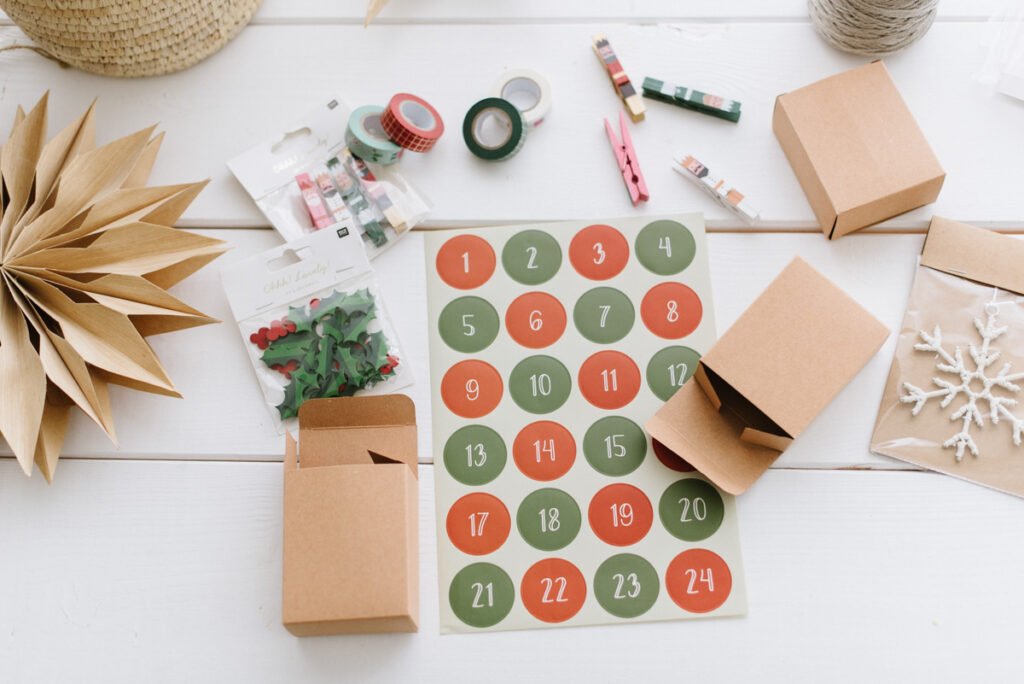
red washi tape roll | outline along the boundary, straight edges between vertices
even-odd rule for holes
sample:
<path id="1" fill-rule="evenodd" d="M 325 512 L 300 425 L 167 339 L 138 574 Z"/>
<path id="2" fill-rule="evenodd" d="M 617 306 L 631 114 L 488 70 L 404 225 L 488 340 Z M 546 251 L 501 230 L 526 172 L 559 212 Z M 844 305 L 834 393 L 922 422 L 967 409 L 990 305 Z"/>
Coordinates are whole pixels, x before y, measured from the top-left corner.
<path id="1" fill-rule="evenodd" d="M 381 115 L 380 120 L 381 125 L 392 141 L 401 147 L 414 152 L 426 152 L 431 149 L 444 132 L 444 125 L 440 115 L 431 105 L 421 98 L 407 93 L 400 93 L 393 96 Z"/>

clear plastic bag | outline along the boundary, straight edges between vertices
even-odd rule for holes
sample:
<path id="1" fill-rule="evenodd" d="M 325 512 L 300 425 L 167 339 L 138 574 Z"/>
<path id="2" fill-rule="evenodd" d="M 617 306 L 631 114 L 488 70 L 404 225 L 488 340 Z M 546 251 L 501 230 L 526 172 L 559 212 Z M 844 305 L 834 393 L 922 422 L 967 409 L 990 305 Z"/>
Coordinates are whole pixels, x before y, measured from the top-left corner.
<path id="1" fill-rule="evenodd" d="M 320 230 L 351 220 L 362 239 L 367 253 L 371 259 L 392 245 L 403 235 L 428 215 L 430 206 L 423 196 L 405 179 L 394 165 L 385 167 L 363 161 L 351 153 L 344 141 L 350 113 L 345 105 L 336 99 L 302 117 L 282 132 L 230 160 L 227 165 L 285 241 L 291 241 Z"/>
<path id="2" fill-rule="evenodd" d="M 278 431 L 294 428 L 299 407 L 308 399 L 388 393 L 407 386 L 412 382 L 412 374 L 405 361 L 395 330 L 385 309 L 376 280 L 365 253 L 352 232 L 344 226 L 329 231 L 324 230 L 224 268 L 222 278 L 237 325 Z"/>

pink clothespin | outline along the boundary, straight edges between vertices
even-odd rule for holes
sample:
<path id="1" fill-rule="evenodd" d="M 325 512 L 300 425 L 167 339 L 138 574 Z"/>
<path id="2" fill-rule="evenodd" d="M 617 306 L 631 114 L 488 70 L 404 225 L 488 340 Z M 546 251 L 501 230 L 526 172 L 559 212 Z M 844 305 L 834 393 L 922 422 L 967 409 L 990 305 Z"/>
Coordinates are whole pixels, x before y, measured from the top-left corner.
<path id="1" fill-rule="evenodd" d="M 628 129 L 624 113 L 619 112 L 620 142 L 607 118 L 604 119 L 605 129 L 617 161 L 621 173 L 634 207 L 640 203 L 649 199 L 649 194 Z"/>

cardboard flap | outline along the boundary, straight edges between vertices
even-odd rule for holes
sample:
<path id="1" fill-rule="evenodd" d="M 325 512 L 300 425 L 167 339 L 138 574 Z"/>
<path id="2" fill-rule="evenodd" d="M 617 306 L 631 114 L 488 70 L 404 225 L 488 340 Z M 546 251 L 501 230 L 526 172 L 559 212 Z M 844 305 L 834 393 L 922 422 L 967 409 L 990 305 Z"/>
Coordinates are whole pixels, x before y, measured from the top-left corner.
<path id="1" fill-rule="evenodd" d="M 299 408 L 300 467 L 313 467 L 397 462 L 409 465 L 415 474 L 417 466 L 417 440 L 414 404 L 409 397 L 399 394 L 394 395 L 351 397 L 309 400 Z"/>
<path id="2" fill-rule="evenodd" d="M 744 492 L 780 456 L 780 451 L 738 439 L 744 427 L 736 417 L 724 412 L 719 413 L 697 383 L 688 382 L 645 424 L 647 431 L 667 448 L 685 460 L 723 490 L 734 495 Z"/>
<path id="3" fill-rule="evenodd" d="M 889 334 L 888 329 L 834 284 L 801 259 L 796 257 L 774 280 L 701 360 L 702 365 L 761 413 L 787 436 L 795 439 L 879 349 Z M 750 424 L 754 428 L 771 433 L 776 431 Z"/>
<path id="4" fill-rule="evenodd" d="M 705 394 L 713 408 L 730 416 L 743 428 L 738 437 L 766 446 L 782 450 L 786 447 L 772 445 L 788 445 L 791 438 L 780 426 L 775 423 L 754 404 L 701 363 L 695 373 L 694 378 Z"/>
<path id="5" fill-rule="evenodd" d="M 989 230 L 935 216 L 931 222 L 921 257 L 922 265 L 956 276 L 1024 295 L 1024 241 Z"/>

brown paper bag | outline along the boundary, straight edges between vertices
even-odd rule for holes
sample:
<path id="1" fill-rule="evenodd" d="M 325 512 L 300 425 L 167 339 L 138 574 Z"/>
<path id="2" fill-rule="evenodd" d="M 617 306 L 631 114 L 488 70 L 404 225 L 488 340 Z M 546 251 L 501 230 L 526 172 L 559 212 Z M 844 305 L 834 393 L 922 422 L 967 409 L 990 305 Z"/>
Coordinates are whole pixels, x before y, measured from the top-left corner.
<path id="1" fill-rule="evenodd" d="M 873 452 L 1024 497 L 1024 391 L 1024 240 L 936 217 L 932 222 L 912 288 L 871 443 Z"/>

